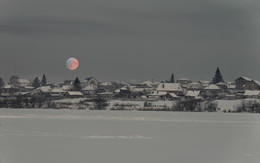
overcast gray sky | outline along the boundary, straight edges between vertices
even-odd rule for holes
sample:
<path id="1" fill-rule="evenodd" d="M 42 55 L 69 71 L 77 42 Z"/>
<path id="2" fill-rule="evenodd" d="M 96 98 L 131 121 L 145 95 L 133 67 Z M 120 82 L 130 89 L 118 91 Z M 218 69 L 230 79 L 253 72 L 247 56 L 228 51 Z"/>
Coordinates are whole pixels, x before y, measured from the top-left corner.
<path id="1" fill-rule="evenodd" d="M 106 81 L 115 80 L 140 81 L 153 79 L 157 81 L 168 79 L 173 71 L 176 78 L 186 77 L 194 80 L 211 80 L 218 65 L 225 80 L 231 81 L 240 76 L 246 76 L 260 80 L 260 54 L 260 0 L 254 0 L 72 0 L 0 0 L 0 54 L 1 58 L 0 71 L 0 76 L 7 79 L 12 75 L 17 75 L 23 78 L 32 78 L 36 76 L 41 76 L 44 72 L 50 81 L 73 79 L 78 76 L 82 79 L 88 76 L 96 76 L 97 80 Z M 75 71 L 69 71 L 65 66 L 65 60 L 70 57 L 76 57 L 80 63 L 79 68 Z"/>

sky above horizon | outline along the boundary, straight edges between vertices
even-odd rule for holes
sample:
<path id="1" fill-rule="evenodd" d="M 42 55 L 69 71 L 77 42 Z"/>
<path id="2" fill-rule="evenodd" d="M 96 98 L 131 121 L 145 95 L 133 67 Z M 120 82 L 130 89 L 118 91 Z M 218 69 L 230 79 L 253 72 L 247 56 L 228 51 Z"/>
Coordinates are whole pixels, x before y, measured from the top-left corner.
<path id="1" fill-rule="evenodd" d="M 64 0 L 0 0 L 0 54 L 1 58 L 0 71 L 0 77 L 7 79 L 12 75 L 17 75 L 21 78 L 27 78 L 32 79 L 37 76 L 41 77 L 44 72 L 49 81 L 59 81 L 78 77 L 82 80 L 89 76 L 94 76 L 101 81 L 122 80 L 131 81 L 156 80 L 154 81 L 169 80 L 172 72 L 176 79 L 184 77 L 195 80 L 211 80 L 218 66 L 219 66 L 225 81 L 231 81 L 240 76 L 246 76 L 260 81 L 260 54 L 260 0 L 254 0 L 159 0 L 76 0 L 72 1 Z M 68 70 L 65 65 L 66 60 L 71 57 L 78 58 L 79 66 L 77 70 L 73 71 Z"/>

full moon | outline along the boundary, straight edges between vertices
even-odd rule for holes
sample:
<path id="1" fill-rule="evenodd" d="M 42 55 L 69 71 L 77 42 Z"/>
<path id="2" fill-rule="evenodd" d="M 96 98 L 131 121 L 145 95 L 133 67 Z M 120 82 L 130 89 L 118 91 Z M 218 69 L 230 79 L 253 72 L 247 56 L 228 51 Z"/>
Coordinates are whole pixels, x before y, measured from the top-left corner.
<path id="1" fill-rule="evenodd" d="M 70 70 L 76 70 L 78 68 L 79 64 L 78 60 L 75 58 L 71 58 L 67 59 L 66 63 L 66 67 Z"/>

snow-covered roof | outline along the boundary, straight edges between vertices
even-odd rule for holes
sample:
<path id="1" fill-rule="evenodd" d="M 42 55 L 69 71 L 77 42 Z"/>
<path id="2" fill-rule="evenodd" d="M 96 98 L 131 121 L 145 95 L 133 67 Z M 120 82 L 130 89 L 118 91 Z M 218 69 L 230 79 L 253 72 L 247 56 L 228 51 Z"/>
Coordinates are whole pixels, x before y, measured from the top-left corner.
<path id="1" fill-rule="evenodd" d="M 120 89 L 118 89 L 113 92 L 115 93 L 120 93 Z"/>
<path id="2" fill-rule="evenodd" d="M 69 85 L 63 85 L 61 89 L 66 91 L 71 89 L 71 86 Z"/>
<path id="3" fill-rule="evenodd" d="M 51 92 L 51 90 L 52 90 L 50 86 L 43 86 L 36 89 L 43 91 L 41 92 Z"/>
<path id="4" fill-rule="evenodd" d="M 132 89 L 132 92 L 142 92 L 146 89 L 142 88 L 136 88 L 136 87 Z"/>
<path id="5" fill-rule="evenodd" d="M 21 84 L 30 84 L 30 81 L 27 79 L 18 79 L 18 82 Z"/>
<path id="6" fill-rule="evenodd" d="M 2 88 L 8 89 L 13 88 L 11 85 L 6 85 Z"/>
<path id="7" fill-rule="evenodd" d="M 174 93 L 168 93 L 171 97 L 178 98 L 180 98 Z"/>
<path id="8" fill-rule="evenodd" d="M 93 85 L 89 85 L 85 87 L 81 90 L 86 91 L 93 91 L 97 90 L 97 87 Z"/>
<path id="9" fill-rule="evenodd" d="M 177 79 L 177 81 L 192 81 L 190 79 L 184 78 L 179 78 L 181 79 Z"/>
<path id="10" fill-rule="evenodd" d="M 82 96 L 82 93 L 78 91 L 68 91 L 68 95 L 73 96 Z"/>
<path id="11" fill-rule="evenodd" d="M 65 93 L 67 91 L 65 91 L 60 88 L 53 88 L 51 92 L 56 93 Z"/>
<path id="12" fill-rule="evenodd" d="M 234 84 L 234 82 L 225 82 L 230 85 Z"/>
<path id="13" fill-rule="evenodd" d="M 260 86 L 260 81 L 256 80 L 253 80 L 256 84 Z"/>
<path id="14" fill-rule="evenodd" d="M 195 82 L 191 83 L 190 83 L 188 87 L 191 88 L 195 89 L 196 87 L 198 89 L 202 87 L 202 84 Z"/>
<path id="15" fill-rule="evenodd" d="M 121 90 L 127 90 L 129 89 L 125 86 L 121 88 L 119 89 Z"/>
<path id="16" fill-rule="evenodd" d="M 100 85 L 105 86 L 109 86 L 113 84 L 110 82 L 105 82 Z"/>
<path id="17" fill-rule="evenodd" d="M 24 86 L 25 89 L 34 89 L 34 87 L 30 86 Z"/>
<path id="18" fill-rule="evenodd" d="M 253 80 L 247 77 L 240 77 L 235 80 L 237 80 L 241 78 L 247 81 L 251 81 Z"/>
<path id="19" fill-rule="evenodd" d="M 148 80 L 141 83 L 142 84 L 147 84 L 151 85 L 155 84 L 151 81 Z"/>
<path id="20" fill-rule="evenodd" d="M 16 92 L 15 95 L 25 95 L 30 94 L 30 92 Z"/>
<path id="21" fill-rule="evenodd" d="M 223 85 L 227 86 L 227 84 L 223 82 L 220 82 L 215 85 L 218 85 L 223 86 Z"/>
<path id="22" fill-rule="evenodd" d="M 157 88 L 157 91 L 183 91 L 181 85 L 178 83 L 160 83 Z"/>
<path id="23" fill-rule="evenodd" d="M 229 84 L 229 89 L 235 89 L 236 87 L 236 85 L 232 85 L 234 84 L 230 85 Z"/>
<path id="24" fill-rule="evenodd" d="M 167 92 L 164 92 L 156 91 L 151 94 L 148 95 L 152 96 L 163 96 L 167 94 Z"/>
<path id="25" fill-rule="evenodd" d="M 191 97 L 195 97 L 199 96 L 200 92 L 201 91 L 188 91 L 186 95 L 187 96 Z"/>
<path id="26" fill-rule="evenodd" d="M 89 82 L 93 80 L 96 82 L 98 82 L 96 78 L 92 76 L 93 77 L 89 77 L 85 78 L 86 79 L 84 80 Z"/>
<path id="27" fill-rule="evenodd" d="M 258 96 L 260 92 L 260 91 L 256 90 L 251 91 L 253 90 L 246 90 L 244 94 L 242 95 L 247 96 Z"/>
<path id="28" fill-rule="evenodd" d="M 100 92 L 102 93 L 97 93 L 100 95 L 113 95 L 113 92 Z"/>
<path id="29" fill-rule="evenodd" d="M 206 81 L 200 80 L 199 83 L 206 84 L 210 84 L 210 81 Z"/>
<path id="30" fill-rule="evenodd" d="M 210 85 L 203 89 L 208 90 L 220 90 L 220 88 L 215 84 L 210 84 Z"/>

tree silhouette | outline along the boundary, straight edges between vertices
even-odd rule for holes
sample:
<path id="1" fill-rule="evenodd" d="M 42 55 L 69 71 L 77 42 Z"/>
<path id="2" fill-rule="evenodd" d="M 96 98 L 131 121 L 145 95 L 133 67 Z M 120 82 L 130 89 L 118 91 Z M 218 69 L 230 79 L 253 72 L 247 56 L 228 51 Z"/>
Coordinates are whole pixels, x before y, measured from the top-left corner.
<path id="1" fill-rule="evenodd" d="M 174 83 L 175 82 L 174 75 L 173 73 L 172 73 L 169 83 Z"/>
<path id="2" fill-rule="evenodd" d="M 47 84 L 47 80 L 45 75 L 44 73 L 42 77 L 41 84 L 42 86 L 46 86 Z"/>
<path id="3" fill-rule="evenodd" d="M 216 70 L 214 78 L 212 80 L 213 85 L 214 84 L 222 82 L 224 82 L 223 78 L 219 69 L 219 67 L 217 67 L 217 70 Z"/>
<path id="4" fill-rule="evenodd" d="M 32 86 L 35 88 L 37 88 L 41 86 L 41 83 L 38 77 L 36 77 L 33 81 Z"/>
<path id="5" fill-rule="evenodd" d="M 9 84 L 11 85 L 18 86 L 19 84 L 19 77 L 17 76 L 11 76 L 9 79 Z"/>
<path id="6" fill-rule="evenodd" d="M 80 91 L 81 89 L 81 83 L 79 79 L 78 78 L 78 77 L 74 80 L 73 85 L 73 90 L 76 91 Z"/>
<path id="7" fill-rule="evenodd" d="M 1 77 L 0 79 L 0 88 L 2 88 L 5 84 L 3 79 Z"/>

